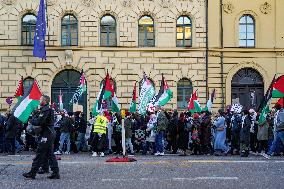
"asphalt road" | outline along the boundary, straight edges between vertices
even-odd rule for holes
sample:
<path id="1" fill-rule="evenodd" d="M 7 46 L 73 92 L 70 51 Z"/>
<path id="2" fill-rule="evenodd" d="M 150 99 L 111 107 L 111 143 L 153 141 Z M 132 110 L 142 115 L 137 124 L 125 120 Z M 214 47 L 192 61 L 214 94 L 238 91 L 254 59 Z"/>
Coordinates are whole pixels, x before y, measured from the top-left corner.
<path id="1" fill-rule="evenodd" d="M 279 189 L 284 189 L 284 157 L 277 157 L 267 160 L 259 156 L 251 156 L 248 158 L 242 158 L 238 156 L 217 157 L 213 156 L 190 156 L 182 157 L 169 155 L 164 157 L 144 156 L 136 156 L 137 162 L 129 163 L 107 163 L 105 162 L 108 157 L 102 158 L 98 157 L 94 158 L 87 154 L 73 154 L 71 155 L 63 155 L 61 160 L 59 161 L 61 178 L 60 180 L 48 180 L 45 175 L 38 175 L 35 180 L 26 179 L 22 176 L 22 172 L 29 171 L 33 157 L 32 155 L 10 156 L 0 156 L 0 189 L 12 188 L 13 189 L 51 189 L 55 188 L 60 189 L 106 189 L 110 188 L 135 189 L 148 189 L 152 188 L 171 189 L 193 188 L 204 189 L 208 188 L 221 189 L 223 188 L 238 189 L 252 188 Z"/>

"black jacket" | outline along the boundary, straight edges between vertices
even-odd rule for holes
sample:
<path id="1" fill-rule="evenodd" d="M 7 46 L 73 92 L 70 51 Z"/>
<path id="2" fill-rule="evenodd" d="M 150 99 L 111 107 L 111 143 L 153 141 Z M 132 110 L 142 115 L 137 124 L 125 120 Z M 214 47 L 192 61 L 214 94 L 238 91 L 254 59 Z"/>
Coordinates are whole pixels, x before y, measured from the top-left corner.
<path id="1" fill-rule="evenodd" d="M 36 111 L 32 117 L 31 122 L 32 125 L 37 126 L 41 126 L 42 128 L 42 133 L 49 132 L 51 128 L 53 131 L 54 125 L 54 110 L 48 105 L 44 105 L 37 111 Z"/>
<path id="2" fill-rule="evenodd" d="M 16 133 L 18 125 L 19 125 L 19 121 L 12 115 L 10 115 L 7 120 L 6 125 L 5 139 L 6 138 L 14 138 L 16 137 Z"/>
<path id="3" fill-rule="evenodd" d="M 0 133 L 4 133 L 5 129 L 5 127 L 6 117 L 5 117 L 0 114 Z"/>
<path id="4" fill-rule="evenodd" d="M 59 122 L 60 127 L 60 131 L 66 133 L 71 133 L 73 129 L 72 122 L 70 118 L 69 117 L 63 116 Z"/>
<path id="5" fill-rule="evenodd" d="M 246 117 L 243 122 L 241 127 L 240 136 L 240 142 L 242 143 L 249 144 L 250 140 L 250 129 L 252 122 L 250 116 L 246 116 Z"/>
<path id="6" fill-rule="evenodd" d="M 76 130 L 80 133 L 86 133 L 87 126 L 86 124 L 86 120 L 85 122 L 84 118 L 80 117 L 82 118 L 78 117 L 76 117 L 75 120 L 75 126 Z"/>

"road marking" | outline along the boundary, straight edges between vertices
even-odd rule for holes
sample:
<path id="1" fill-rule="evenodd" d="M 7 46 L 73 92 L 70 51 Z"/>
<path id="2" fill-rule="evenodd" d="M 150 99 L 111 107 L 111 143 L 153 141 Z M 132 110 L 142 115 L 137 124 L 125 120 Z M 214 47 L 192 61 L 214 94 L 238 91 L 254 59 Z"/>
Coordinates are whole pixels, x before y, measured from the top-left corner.
<path id="1" fill-rule="evenodd" d="M 267 163 L 270 161 L 260 160 L 184 160 L 179 162 L 188 163 Z"/>
<path id="2" fill-rule="evenodd" d="M 163 181 L 172 181 L 181 182 L 188 181 L 205 180 L 216 180 L 214 181 L 221 180 L 239 180 L 239 178 L 237 177 L 191 177 L 187 178 L 145 178 L 135 179 L 115 178 L 105 179 L 101 179 L 102 182 L 122 182 L 129 181 L 127 182 L 137 181 L 137 180 L 150 182 Z"/>

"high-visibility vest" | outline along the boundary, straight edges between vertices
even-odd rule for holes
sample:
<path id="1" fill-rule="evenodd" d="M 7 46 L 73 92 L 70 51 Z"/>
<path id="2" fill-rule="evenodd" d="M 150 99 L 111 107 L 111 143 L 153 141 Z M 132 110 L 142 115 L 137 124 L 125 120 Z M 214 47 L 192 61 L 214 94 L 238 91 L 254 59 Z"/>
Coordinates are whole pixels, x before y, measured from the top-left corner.
<path id="1" fill-rule="evenodd" d="M 101 115 L 98 115 L 94 124 L 94 127 L 93 132 L 96 133 L 106 134 L 107 125 L 107 121 L 108 121 L 106 117 Z"/>

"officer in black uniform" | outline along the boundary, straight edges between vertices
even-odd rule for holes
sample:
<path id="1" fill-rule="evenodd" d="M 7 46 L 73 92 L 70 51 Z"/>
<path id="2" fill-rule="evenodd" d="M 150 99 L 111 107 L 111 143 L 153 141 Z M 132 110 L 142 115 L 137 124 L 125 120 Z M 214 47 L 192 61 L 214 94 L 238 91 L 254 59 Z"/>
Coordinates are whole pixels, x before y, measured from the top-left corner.
<path id="1" fill-rule="evenodd" d="M 42 96 L 41 103 L 40 102 L 41 107 L 38 112 L 38 113 L 34 115 L 31 121 L 31 124 L 35 126 L 41 126 L 41 132 L 37 150 L 36 152 L 36 156 L 33 161 L 31 169 L 31 171 L 23 174 L 24 177 L 34 179 L 39 169 L 42 165 L 46 164 L 47 160 L 52 171 L 52 174 L 47 178 L 52 179 L 60 179 L 58 163 L 55 156 L 53 152 L 55 150 L 53 149 L 55 136 L 54 123 L 54 110 L 50 107 L 49 102 L 50 104 L 50 97 L 45 95 Z"/>

